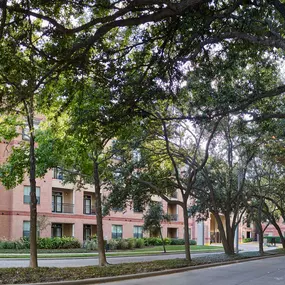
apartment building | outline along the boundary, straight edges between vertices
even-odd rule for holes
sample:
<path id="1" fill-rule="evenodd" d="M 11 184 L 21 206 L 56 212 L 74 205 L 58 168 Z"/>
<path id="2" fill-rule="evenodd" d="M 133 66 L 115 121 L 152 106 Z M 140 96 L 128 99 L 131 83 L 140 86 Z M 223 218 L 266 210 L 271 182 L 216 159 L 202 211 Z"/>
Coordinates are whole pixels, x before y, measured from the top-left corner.
<path id="1" fill-rule="evenodd" d="M 96 233 L 97 222 L 96 215 L 94 187 L 91 185 L 86 185 L 86 189 L 77 191 L 72 184 L 62 184 L 62 173 L 57 169 L 53 169 L 48 172 L 43 179 L 37 179 L 37 206 L 39 222 L 39 236 L 44 237 L 57 237 L 68 236 L 77 238 L 81 243 Z M 25 236 L 29 236 L 29 216 L 30 188 L 29 181 L 27 178 L 22 184 L 11 190 L 7 190 L 0 184 L 0 238 L 14 239 L 18 239 Z M 107 241 L 112 238 L 138 238 L 148 235 L 142 230 L 143 222 L 143 214 L 138 208 L 134 207 L 121 211 L 112 212 L 103 219 L 103 225 L 104 237 Z M 206 222 L 197 223 L 194 218 L 189 218 L 189 222 L 188 226 L 191 239 L 195 240 L 200 244 L 220 243 L 221 239 L 215 219 L 211 214 L 209 218 Z M 168 213 L 171 217 L 171 221 L 162 223 L 162 231 L 164 237 L 175 238 L 184 238 L 184 229 L 182 208 L 177 205 L 169 204 L 159 197 L 154 197 L 155 200 L 162 203 L 164 211 Z M 239 228 L 239 240 L 248 237 L 254 238 L 256 235 L 252 224 L 241 224 Z M 0 143 L 0 163 L 4 162 L 9 154 L 8 149 L 14 144 L 18 144 L 19 138 L 7 146 L 4 142 Z M 270 225 L 264 235 L 278 235 L 271 225 Z M 181 198 L 178 190 L 170 199 L 176 200 Z M 23 140 L 26 136 L 23 132 Z"/>
<path id="2" fill-rule="evenodd" d="M 45 223 L 39 226 L 39 235 L 42 237 L 51 237 L 72 236 L 77 238 L 82 242 L 96 233 L 96 214 L 94 189 L 91 185 L 87 185 L 85 191 L 76 191 L 73 184 L 62 184 L 62 174 L 56 168 L 47 173 L 43 179 L 37 179 L 37 194 L 39 223 Z M 24 183 L 11 190 L 6 190 L 1 185 L 0 192 L 0 237 L 5 237 L 8 239 L 17 239 L 21 237 L 29 235 L 29 214 L 30 190 L 28 178 Z M 142 228 L 143 222 L 142 218 L 143 214 L 138 208 L 131 209 L 129 208 L 123 211 L 111 212 L 109 216 L 104 217 L 104 235 L 105 239 L 118 238 L 142 237 L 144 234 Z M 171 222 L 163 224 L 163 235 L 172 238 L 183 238 L 184 231 L 183 226 L 183 222 L 182 209 L 175 205 L 169 205 L 163 201 L 163 207 L 165 211 L 169 213 L 171 217 Z M 190 220 L 189 225 L 190 231 L 195 235 L 194 222 Z M 159 197 L 154 198 L 159 202 Z M 170 199 L 178 199 L 177 196 Z"/>

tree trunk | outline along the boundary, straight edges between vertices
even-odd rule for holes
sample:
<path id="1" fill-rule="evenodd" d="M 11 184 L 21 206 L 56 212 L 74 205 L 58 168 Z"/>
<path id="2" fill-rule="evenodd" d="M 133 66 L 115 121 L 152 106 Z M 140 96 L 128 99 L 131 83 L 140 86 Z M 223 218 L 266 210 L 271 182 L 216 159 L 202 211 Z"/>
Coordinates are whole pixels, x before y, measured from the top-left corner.
<path id="1" fill-rule="evenodd" d="M 160 235 L 162 240 L 162 244 L 164 252 L 165 253 L 166 253 L 165 242 L 163 238 L 161 227 L 160 228 Z"/>
<path id="2" fill-rule="evenodd" d="M 96 212 L 97 228 L 97 236 L 98 246 L 99 262 L 99 266 L 106 266 L 107 262 L 105 252 L 105 248 L 103 232 L 103 220 L 102 213 L 101 194 L 101 190 L 99 174 L 98 164 L 95 160 L 94 163 L 94 175 L 95 197 Z"/>
<path id="3" fill-rule="evenodd" d="M 190 247 L 189 236 L 189 229 L 188 220 L 189 220 L 187 208 L 187 202 L 185 203 L 184 201 L 183 206 L 183 210 L 184 226 L 184 230 L 185 248 L 185 256 L 187 261 L 191 261 Z"/>
<path id="4" fill-rule="evenodd" d="M 36 186 L 36 169 L 35 148 L 33 120 L 33 114 L 30 114 L 28 117 L 29 128 L 30 132 L 30 142 L 29 140 L 30 146 L 29 160 L 30 166 L 30 267 L 34 268 L 38 267 L 37 254 L 37 209 Z M 32 112 L 32 110 L 29 111 Z"/>
<path id="5" fill-rule="evenodd" d="M 278 232 L 280 239 L 280 240 L 282 244 L 282 248 L 285 249 L 285 239 L 279 226 L 276 222 L 277 221 L 272 220 L 271 221 L 273 225 L 276 229 Z"/>
<path id="6" fill-rule="evenodd" d="M 258 209 L 258 220 L 256 224 L 257 228 L 258 228 L 259 238 L 259 251 L 260 255 L 263 255 L 264 254 L 263 241 L 263 236 L 262 219 L 262 215 L 263 201 L 260 201 L 260 203 Z"/>
<path id="7" fill-rule="evenodd" d="M 213 212 L 212 212 L 217 222 L 219 231 L 220 233 L 221 240 L 224 248 L 224 252 L 229 255 L 233 255 L 234 253 L 234 234 L 232 233 L 232 229 L 228 223 L 226 218 L 226 232 L 223 225 L 223 224 L 219 215 L 219 213 Z"/>
<path id="8" fill-rule="evenodd" d="M 258 226 L 259 230 L 259 252 L 262 256 L 264 254 L 263 241 L 263 233 L 262 226 L 260 223 L 260 229 Z"/>

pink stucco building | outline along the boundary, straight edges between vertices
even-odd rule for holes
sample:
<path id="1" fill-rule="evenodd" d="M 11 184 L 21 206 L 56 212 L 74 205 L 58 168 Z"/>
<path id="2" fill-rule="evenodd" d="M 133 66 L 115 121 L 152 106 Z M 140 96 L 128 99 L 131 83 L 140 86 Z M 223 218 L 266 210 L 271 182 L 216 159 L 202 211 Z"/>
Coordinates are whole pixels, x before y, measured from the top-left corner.
<path id="1" fill-rule="evenodd" d="M 83 191 L 76 191 L 71 184 L 62 184 L 61 173 L 55 169 L 50 171 L 41 179 L 37 179 L 37 187 L 39 227 L 39 233 L 40 237 L 72 236 L 77 238 L 82 242 L 92 235 L 96 234 L 96 217 L 94 188 L 90 185 Z M 0 238 L 13 239 L 18 239 L 29 234 L 29 179 L 12 190 L 7 190 L 2 186 L 0 186 Z M 104 217 L 103 222 L 104 237 L 108 240 L 112 238 L 120 238 L 141 237 L 147 235 L 142 230 L 143 221 L 142 219 L 143 213 L 137 212 L 133 209 L 129 209 L 123 211 L 113 212 L 108 216 Z M 198 224 L 193 217 L 189 219 L 189 230 L 191 238 L 195 240 L 200 244 L 209 244 L 210 241 L 218 243 L 220 242 L 219 232 L 217 228 L 217 224 L 212 214 L 207 221 Z M 163 236 L 173 238 L 183 238 L 184 234 L 183 217 L 182 209 L 177 205 L 168 204 L 159 197 L 154 197 L 155 200 L 162 202 L 164 211 L 172 215 L 172 221 L 168 223 L 163 223 Z M 240 241 L 246 237 L 254 237 L 255 235 L 252 225 L 245 224 L 240 226 L 239 231 L 239 237 Z M 9 150 L 13 144 L 17 144 L 19 139 L 6 145 L 3 141 L 0 145 L 0 163 L 4 162 L 9 154 Z M 269 226 L 266 232 L 269 235 L 277 235 L 273 227 Z M 170 199 L 180 199 L 179 190 L 176 196 Z"/>

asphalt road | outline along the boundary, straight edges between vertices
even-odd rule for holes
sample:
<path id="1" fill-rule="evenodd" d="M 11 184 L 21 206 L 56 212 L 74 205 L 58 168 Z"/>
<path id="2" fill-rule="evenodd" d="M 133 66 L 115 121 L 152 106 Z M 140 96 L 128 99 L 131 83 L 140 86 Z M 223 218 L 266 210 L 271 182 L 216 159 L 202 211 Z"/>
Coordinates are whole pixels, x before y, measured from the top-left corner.
<path id="1" fill-rule="evenodd" d="M 148 278 L 130 280 L 126 281 L 107 283 L 103 284 L 118 285 L 143 285 L 147 284 L 162 285 L 206 285 L 204 284 L 211 285 L 285 285 L 285 257 L 276 257 L 267 259 L 223 266 L 196 270 L 180 273 Z"/>
<path id="2" fill-rule="evenodd" d="M 38 262 L 39 266 L 46 267 L 76 267 L 94 265 L 98 264 L 98 258 L 85 258 L 83 259 L 39 259 Z M 179 254 L 173 254 L 159 255 L 145 256 L 123 257 L 108 257 L 107 260 L 109 263 L 114 264 L 134 262 L 138 262 L 158 260 L 171 259 L 180 258 L 184 258 L 186 254 L 183 253 Z M 0 259 L 0 268 L 17 267 L 29 267 L 29 259 L 8 259 Z M 200 254 L 192 254 L 193 257 L 203 256 L 211 254 L 218 254 L 216 253 L 202 253 Z"/>

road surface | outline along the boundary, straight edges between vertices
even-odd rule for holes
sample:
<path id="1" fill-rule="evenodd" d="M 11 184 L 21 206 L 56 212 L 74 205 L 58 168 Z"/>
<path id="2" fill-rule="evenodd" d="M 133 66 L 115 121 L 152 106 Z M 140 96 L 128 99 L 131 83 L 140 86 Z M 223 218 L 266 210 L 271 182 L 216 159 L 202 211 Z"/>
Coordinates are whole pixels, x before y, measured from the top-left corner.
<path id="1" fill-rule="evenodd" d="M 50 267 L 74 267 L 94 265 L 98 264 L 98 258 L 77 258 L 75 259 L 39 259 L 38 262 L 39 266 Z M 147 261 L 160 260 L 180 258 L 185 258 L 185 253 L 179 254 L 173 254 L 144 256 L 122 257 L 108 257 L 107 260 L 109 263 L 114 264 L 134 262 L 140 262 Z M 8 258 L 6 259 L 0 259 L 0 268 L 17 267 L 29 267 L 29 259 L 14 259 Z M 193 257 L 197 257 L 212 254 L 219 254 L 217 253 L 201 253 L 199 254 L 192 254 Z"/>
<path id="2" fill-rule="evenodd" d="M 149 278 L 137 279 L 125 281 L 108 283 L 103 283 L 106 285 L 143 285 L 147 284 L 162 285 L 206 285 L 285 285 L 285 257 L 276 257 L 274 258 L 264 259 L 256 261 L 251 261 L 243 263 L 209 268 L 190 271 L 182 273 L 158 276 Z"/>
<path id="3" fill-rule="evenodd" d="M 39 266 L 46 267 L 71 267 L 90 266 L 98 264 L 98 258 L 86 258 L 66 259 L 62 258 L 52 259 L 41 259 L 39 258 L 38 262 Z M 164 255 L 162 254 L 141 256 L 123 257 L 108 257 L 107 259 L 109 263 L 113 264 L 133 262 L 140 262 L 147 261 L 160 260 L 180 258 L 185 258 L 185 254 L 181 252 L 182 253 L 168 254 Z M 29 267 L 29 259 L 16 259 L 8 258 L 6 259 L 0 259 L 0 268 L 17 267 Z M 258 250 L 258 244 L 244 244 L 239 246 L 243 252 L 248 251 L 254 251 Z M 218 253 L 192 253 L 191 256 L 195 257 L 211 255 L 212 254 L 220 254 Z M 265 250 L 269 250 L 273 248 L 266 248 L 265 246 Z"/>

